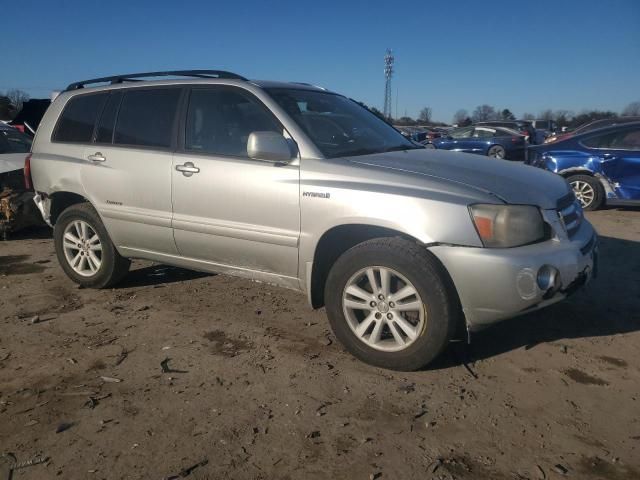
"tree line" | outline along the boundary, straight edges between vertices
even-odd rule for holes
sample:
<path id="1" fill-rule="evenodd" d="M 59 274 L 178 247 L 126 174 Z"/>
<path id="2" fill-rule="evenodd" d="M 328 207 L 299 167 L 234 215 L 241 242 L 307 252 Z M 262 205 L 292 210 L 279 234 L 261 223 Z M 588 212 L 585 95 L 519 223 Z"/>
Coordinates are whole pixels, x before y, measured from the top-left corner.
<path id="1" fill-rule="evenodd" d="M 619 113 L 613 111 L 587 110 L 578 113 L 568 110 L 553 110 L 549 109 L 541 111 L 536 115 L 526 112 L 519 119 L 526 120 L 554 120 L 559 128 L 563 127 L 574 128 L 586 123 L 597 120 L 619 116 L 640 116 L 640 101 L 630 103 Z M 506 107 L 501 109 L 490 105 L 485 104 L 477 106 L 471 113 L 464 109 L 457 110 L 452 119 L 452 124 L 460 126 L 467 126 L 477 122 L 490 121 L 512 121 L 518 119 L 512 111 Z M 377 109 L 358 102 L 383 119 L 396 125 L 408 126 L 415 125 L 446 125 L 441 122 L 434 122 L 432 118 L 432 109 L 428 107 L 421 108 L 417 118 L 404 116 L 393 119 L 388 119 Z"/>
<path id="2" fill-rule="evenodd" d="M 640 116 L 640 101 L 630 103 L 619 113 L 608 110 L 604 111 L 596 110 L 584 110 L 577 114 L 573 111 L 560 109 L 556 110 L 548 109 L 541 111 L 536 115 L 527 112 L 522 115 L 521 120 L 554 120 L 558 127 L 563 127 L 574 128 L 592 121 L 620 116 Z M 497 109 L 487 104 L 478 106 L 470 116 L 467 111 L 463 109 L 459 110 L 454 114 L 453 123 L 460 126 L 464 126 L 483 121 L 510 120 L 516 120 L 515 115 L 508 109 Z"/>
<path id="3" fill-rule="evenodd" d="M 4 92 L 0 92 L 0 120 L 12 120 L 22 108 L 23 103 L 29 100 L 29 95 L 24 91 L 17 89 L 11 89 Z"/>

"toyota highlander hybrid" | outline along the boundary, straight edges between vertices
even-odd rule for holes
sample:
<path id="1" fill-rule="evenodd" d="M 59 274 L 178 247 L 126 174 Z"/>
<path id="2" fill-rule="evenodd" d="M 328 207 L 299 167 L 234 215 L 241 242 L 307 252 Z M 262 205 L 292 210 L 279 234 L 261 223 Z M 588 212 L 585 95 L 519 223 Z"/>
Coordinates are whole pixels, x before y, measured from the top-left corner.
<path id="1" fill-rule="evenodd" d="M 112 76 L 71 84 L 49 107 L 38 129 L 26 167 L 35 188 L 35 200 L 45 220 L 54 227 L 55 248 L 62 268 L 74 282 L 87 287 L 106 288 L 124 278 L 133 257 L 199 270 L 240 276 L 305 292 L 312 308 L 325 307 L 333 332 L 353 355 L 371 364 L 398 370 L 417 370 L 432 361 L 463 326 L 469 331 L 558 302 L 592 278 L 597 254 L 597 236 L 564 178 L 540 169 L 472 155 L 422 148 L 351 99 L 312 85 L 250 80 L 226 71 L 193 70 Z"/>

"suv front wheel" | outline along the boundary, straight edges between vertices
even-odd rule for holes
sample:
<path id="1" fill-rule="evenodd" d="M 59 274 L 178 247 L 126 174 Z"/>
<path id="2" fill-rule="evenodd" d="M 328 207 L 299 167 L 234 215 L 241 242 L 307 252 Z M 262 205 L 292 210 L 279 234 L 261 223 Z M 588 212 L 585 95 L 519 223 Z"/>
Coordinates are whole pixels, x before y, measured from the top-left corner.
<path id="1" fill-rule="evenodd" d="M 350 249 L 338 259 L 330 271 L 325 288 L 325 303 L 330 324 L 336 336 L 353 355 L 368 363 L 385 368 L 404 371 L 416 370 L 425 366 L 439 355 L 453 336 L 460 314 L 457 298 L 447 274 L 437 260 L 423 248 L 410 241 L 399 238 L 380 238 L 364 242 Z"/>
<path id="2" fill-rule="evenodd" d="M 54 242 L 57 256 L 60 264 L 68 277 L 81 286 L 93 288 L 105 288 L 114 285 L 126 275 L 129 269 L 130 261 L 119 254 L 111 241 L 103 224 L 94 208 L 88 203 L 74 205 L 64 210 L 57 220 L 54 227 Z"/>

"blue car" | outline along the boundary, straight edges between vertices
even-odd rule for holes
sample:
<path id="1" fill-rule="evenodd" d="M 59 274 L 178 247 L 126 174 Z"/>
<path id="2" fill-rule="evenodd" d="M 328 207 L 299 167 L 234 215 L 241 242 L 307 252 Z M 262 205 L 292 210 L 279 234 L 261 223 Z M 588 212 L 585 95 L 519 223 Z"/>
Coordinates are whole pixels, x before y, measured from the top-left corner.
<path id="1" fill-rule="evenodd" d="M 502 127 L 476 126 L 453 129 L 441 137 L 430 140 L 424 147 L 480 154 L 500 159 L 519 160 L 524 159 L 524 155 L 527 144 L 525 136 L 514 130 Z"/>
<path id="2" fill-rule="evenodd" d="M 561 175 L 567 179 L 585 210 L 595 210 L 604 205 L 640 205 L 640 121 L 595 130 L 551 143 L 528 147 L 526 163 Z"/>

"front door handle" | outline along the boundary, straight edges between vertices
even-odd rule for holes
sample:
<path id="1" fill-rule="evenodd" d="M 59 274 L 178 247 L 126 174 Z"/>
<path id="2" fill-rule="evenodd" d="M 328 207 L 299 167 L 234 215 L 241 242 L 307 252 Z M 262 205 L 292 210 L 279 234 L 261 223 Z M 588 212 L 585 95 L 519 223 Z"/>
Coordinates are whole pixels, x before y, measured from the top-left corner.
<path id="1" fill-rule="evenodd" d="M 106 157 L 100 152 L 95 152 L 97 153 L 88 156 L 87 159 L 94 162 L 102 162 L 106 161 Z"/>
<path id="2" fill-rule="evenodd" d="M 195 173 L 199 173 L 200 169 L 197 167 L 191 162 L 185 162 L 184 164 L 180 165 L 176 165 L 175 169 L 180 172 L 182 172 L 184 176 L 189 177 L 193 175 Z"/>

